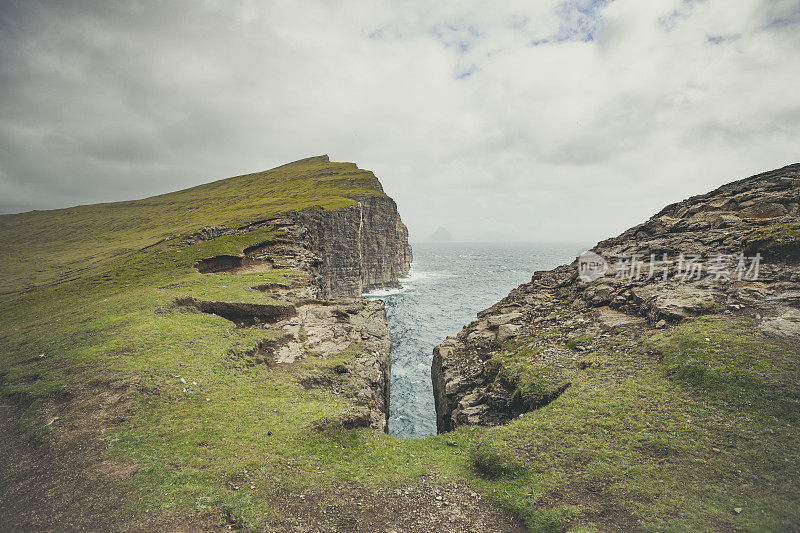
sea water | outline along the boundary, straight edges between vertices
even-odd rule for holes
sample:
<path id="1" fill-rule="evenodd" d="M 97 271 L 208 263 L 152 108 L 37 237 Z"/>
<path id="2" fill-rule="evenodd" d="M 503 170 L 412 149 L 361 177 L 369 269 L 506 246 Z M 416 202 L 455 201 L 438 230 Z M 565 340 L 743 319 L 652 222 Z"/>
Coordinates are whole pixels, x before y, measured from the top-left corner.
<path id="1" fill-rule="evenodd" d="M 491 243 L 418 243 L 413 245 L 414 260 L 409 276 L 400 280 L 403 288 L 378 291 L 367 294 L 368 298 L 385 300 L 392 340 L 392 365 L 389 432 L 399 437 L 424 437 L 436 434 L 436 420 L 430 374 L 433 347 L 449 336 L 454 336 L 467 324 L 475 319 L 478 312 L 494 304 L 520 284 L 528 282 L 535 270 L 548 270 L 571 261 L 591 245 L 584 243 Z"/>

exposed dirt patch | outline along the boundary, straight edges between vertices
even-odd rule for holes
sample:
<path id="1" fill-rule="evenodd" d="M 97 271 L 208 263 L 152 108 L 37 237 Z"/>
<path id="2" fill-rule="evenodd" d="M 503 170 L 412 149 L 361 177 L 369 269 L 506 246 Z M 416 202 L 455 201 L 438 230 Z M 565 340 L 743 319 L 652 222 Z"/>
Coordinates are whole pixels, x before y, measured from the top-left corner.
<path id="1" fill-rule="evenodd" d="M 225 255 L 222 255 L 197 261 L 193 267 L 203 274 L 223 272 L 232 270 L 241 266 L 243 258 L 238 256 Z"/>
<path id="2" fill-rule="evenodd" d="M 54 427 L 51 433 L 36 442 L 15 430 L 26 406 L 6 397 L 0 398 L 0 479 L 0 529 L 6 531 L 221 531 L 218 515 L 199 515 L 127 517 L 122 513 L 127 494 L 126 485 L 137 468 L 133 465 L 113 460 L 104 453 L 107 447 L 106 437 L 129 416 L 136 385 L 135 381 L 107 383 L 96 379 L 91 382 L 87 381 L 74 388 L 68 399 L 54 399 L 45 403 L 43 410 Z"/>
<path id="3" fill-rule="evenodd" d="M 487 500 L 467 486 L 455 483 L 437 484 L 431 477 L 424 477 L 413 484 L 395 488 L 372 488 L 352 486 L 335 486 L 321 494 L 300 494 L 283 492 L 276 495 L 273 504 L 285 518 L 275 526 L 275 531 L 289 532 L 312 531 L 341 532 L 366 531 L 404 532 L 417 531 L 478 532 L 524 532 L 525 528 L 521 520 Z"/>
<path id="4" fill-rule="evenodd" d="M 582 481 L 572 483 L 549 493 L 542 497 L 537 505 L 545 509 L 569 505 L 579 506 L 583 509 L 577 516 L 570 519 L 567 524 L 568 529 L 581 525 L 592 525 L 601 531 L 608 532 L 635 533 L 644 531 L 634 516 L 628 511 L 619 506 L 607 491 L 607 487 L 600 481 L 586 482 Z"/>
<path id="5" fill-rule="evenodd" d="M 107 438 L 130 414 L 134 396 L 138 393 L 136 381 L 104 382 L 96 378 L 83 381 L 67 399 L 52 401 L 45 407 L 48 413 L 59 417 L 53 432 L 39 441 L 31 441 L 14 429 L 24 408 L 6 397 L 0 400 L 0 480 L 0 530 L 7 531 L 112 531 L 215 532 L 241 528 L 242 522 L 224 509 L 209 513 L 180 512 L 150 516 L 130 516 L 123 511 L 129 494 L 127 487 L 136 470 L 135 465 L 114 460 L 106 454 Z M 443 527 L 452 532 L 523 532 L 524 528 L 520 520 L 474 492 L 467 486 L 453 483 L 438 486 L 431 478 L 423 478 L 416 483 L 398 488 L 371 488 L 355 485 L 336 484 L 321 494 L 300 494 L 284 491 L 276 494 L 272 503 L 285 518 L 266 530 L 319 532 L 342 531 L 431 531 Z M 248 481 L 247 472 L 226 479 L 226 486 L 233 491 Z"/>
<path id="6" fill-rule="evenodd" d="M 291 344 L 292 340 L 290 336 L 284 336 L 278 339 L 261 339 L 254 348 L 242 351 L 230 350 L 228 353 L 229 357 L 243 361 L 249 366 L 264 364 L 271 366 L 278 366 L 284 363 L 279 363 L 277 355 L 281 349 Z"/>

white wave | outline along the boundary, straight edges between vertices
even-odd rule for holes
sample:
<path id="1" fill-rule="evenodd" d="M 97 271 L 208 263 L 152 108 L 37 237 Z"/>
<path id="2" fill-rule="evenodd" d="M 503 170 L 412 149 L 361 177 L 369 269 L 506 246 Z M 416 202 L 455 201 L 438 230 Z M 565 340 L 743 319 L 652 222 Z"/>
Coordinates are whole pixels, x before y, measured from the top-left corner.
<path id="1" fill-rule="evenodd" d="M 401 284 L 405 282 L 414 282 L 414 281 L 427 278 L 429 274 L 428 272 L 420 271 L 416 268 L 416 263 L 412 262 L 407 276 L 399 279 Z"/>
<path id="2" fill-rule="evenodd" d="M 409 273 L 406 277 L 398 279 L 401 284 L 408 283 L 413 283 L 421 280 L 436 279 L 452 277 L 454 273 L 439 271 L 422 271 L 416 270 L 413 264 L 412 265 Z"/>
<path id="3" fill-rule="evenodd" d="M 409 288 L 405 286 L 401 288 L 397 288 L 377 289 L 364 293 L 363 296 L 367 298 L 371 298 L 378 299 L 383 298 L 403 292 Z"/>

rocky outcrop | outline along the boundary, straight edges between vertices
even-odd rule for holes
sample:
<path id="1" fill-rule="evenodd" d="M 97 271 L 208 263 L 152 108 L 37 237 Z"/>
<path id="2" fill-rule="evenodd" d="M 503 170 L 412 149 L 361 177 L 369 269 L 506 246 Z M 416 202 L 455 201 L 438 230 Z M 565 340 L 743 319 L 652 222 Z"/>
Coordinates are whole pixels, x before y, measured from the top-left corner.
<path id="1" fill-rule="evenodd" d="M 253 290 L 268 293 L 274 300 L 287 303 L 278 305 L 199 301 L 189 297 L 177 299 L 171 307 L 192 308 L 231 320 L 237 327 L 263 328 L 270 333 L 252 349 L 230 354 L 235 359 L 250 364 L 293 365 L 309 357 L 317 357 L 323 360 L 347 356 L 349 361 L 330 368 L 320 364 L 321 374 L 300 377 L 302 385 L 348 397 L 355 410 L 342 415 L 340 422 L 342 426 L 367 425 L 386 431 L 389 414 L 391 355 L 390 331 L 383 301 L 367 301 L 361 293 L 375 288 L 399 286 L 399 279 L 408 273 L 412 258 L 407 229 L 400 219 L 395 202 L 385 194 L 378 180 L 370 174 L 371 178 L 359 178 L 364 195 L 352 198 L 353 205 L 334 210 L 315 208 L 305 211 L 295 211 L 237 228 L 222 226 L 206 227 L 176 241 L 175 246 L 186 246 L 223 236 L 238 235 L 266 228 L 272 229 L 275 237 L 247 248 L 239 255 L 223 255 L 199 260 L 194 266 L 201 274 L 246 274 L 278 269 L 290 269 L 300 274 L 291 286 L 272 284 L 254 286 Z M 330 425 L 331 421 L 326 420 L 319 427 Z M 327 163 L 327 156 L 323 156 L 320 161 Z"/>
<path id="2" fill-rule="evenodd" d="M 319 261 L 312 265 L 320 298 L 357 296 L 374 288 L 399 286 L 398 279 L 408 274 L 412 259 L 412 252 L 408 240 L 408 233 L 398 214 L 395 202 L 387 196 L 371 196 L 359 199 L 356 205 L 334 211 L 322 210 L 291 214 L 291 218 L 300 226 L 306 230 L 303 234 L 311 251 L 319 257 Z"/>
<path id="3" fill-rule="evenodd" d="M 285 236 L 246 249 L 242 256 L 224 255 L 203 259 L 194 266 L 200 273 L 249 273 L 270 270 L 274 268 L 297 268 L 310 274 L 318 298 L 354 297 L 376 288 L 399 287 L 399 279 L 408 273 L 412 260 L 412 251 L 408 241 L 408 231 L 399 216 L 395 202 L 386 195 L 360 197 L 355 205 L 336 210 L 315 209 L 308 211 L 288 213 L 282 217 L 266 220 L 246 228 L 231 229 L 220 226 L 200 229 L 189 237 L 181 239 L 176 245 L 184 246 L 225 235 L 236 235 L 268 227 L 276 229 Z"/>
<path id="4" fill-rule="evenodd" d="M 316 357 L 323 361 L 347 355 L 346 361 L 332 365 L 321 365 L 298 378 L 306 388 L 325 391 L 345 397 L 358 407 L 355 418 L 351 412 L 346 413 L 341 421 L 345 426 L 351 419 L 384 431 L 388 429 L 391 364 L 390 352 L 391 348 L 390 333 L 384 303 L 380 300 L 369 300 L 359 297 L 327 301 L 313 300 L 300 301 L 295 305 L 297 314 L 270 327 L 276 340 L 257 346 L 257 354 L 244 354 L 244 357 L 260 357 L 267 365 L 292 365 L 309 357 Z"/>
<path id="5" fill-rule="evenodd" d="M 745 314 L 758 320 L 763 330 L 776 335 L 800 336 L 800 167 L 800 163 L 724 185 L 712 192 L 672 204 L 648 220 L 617 237 L 601 242 L 591 250 L 600 257 L 583 277 L 578 269 L 589 264 L 585 257 L 551 271 L 535 273 L 529 283 L 519 286 L 500 302 L 477 315 L 478 319 L 435 348 L 431 370 L 439 433 L 467 424 L 495 425 L 554 400 L 569 384 L 569 369 L 592 363 L 582 356 L 594 346 L 613 343 L 613 336 L 622 328 L 662 328 L 679 321 L 709 313 Z M 527 350 L 535 355 L 527 371 L 538 376 L 534 386 L 521 386 L 518 377 L 504 365 L 503 355 Z"/>

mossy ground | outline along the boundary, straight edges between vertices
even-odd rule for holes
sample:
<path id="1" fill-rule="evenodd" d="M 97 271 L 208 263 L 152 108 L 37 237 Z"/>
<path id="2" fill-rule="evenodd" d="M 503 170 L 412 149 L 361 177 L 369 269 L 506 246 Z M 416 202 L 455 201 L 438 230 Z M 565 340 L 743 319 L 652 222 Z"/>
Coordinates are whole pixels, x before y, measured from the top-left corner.
<path id="1" fill-rule="evenodd" d="M 333 163 L 322 157 L 316 157 L 257 173 L 221 180 L 184 190 L 140 200 L 109 203 L 0 216 L 0 258 L 4 275 L 0 277 L 0 294 L 54 282 L 86 277 L 106 270 L 110 261 L 125 257 L 157 242 L 194 231 L 204 226 L 216 225 L 241 226 L 294 210 L 305 210 L 315 207 L 335 209 L 351 205 L 361 196 L 384 195 L 376 188 L 377 180 L 371 172 L 359 169 L 352 163 Z"/>
<path id="2" fill-rule="evenodd" d="M 327 361 L 312 357 L 293 368 L 246 364 L 229 354 L 250 348 L 269 335 L 264 329 L 239 329 L 218 316 L 165 308 L 178 296 L 271 303 L 270 295 L 249 288 L 265 283 L 292 283 L 292 271 L 238 275 L 197 273 L 191 266 L 199 259 L 221 254 L 239 254 L 243 248 L 275 236 L 268 229 L 174 249 L 167 242 L 144 248 L 165 235 L 207 225 L 243 221 L 286 207 L 347 205 L 347 194 L 366 190 L 351 181 L 317 183 L 311 173 L 279 194 L 251 200 L 260 188 L 252 176 L 186 191 L 184 197 L 127 204 L 114 211 L 98 206 L 3 219 L 2 240 L 17 255 L 8 265 L 0 314 L 0 381 L 3 395 L 28 399 L 18 428 L 32 439 L 57 437 L 59 421 L 49 421 L 42 408 L 51 398 L 67 396 L 86 379 L 136 382 L 133 413 L 108 436 L 108 454 L 140 467 L 131 481 L 127 514 L 209 510 L 224 519 L 242 518 L 246 528 L 259 529 L 277 518 L 271 499 L 278 490 L 321 494 L 334 483 L 345 482 L 365 487 L 408 483 L 434 471 L 442 481 L 460 479 L 519 514 L 533 531 L 604 529 L 604 519 L 656 531 L 728 529 L 784 531 L 800 524 L 800 453 L 797 345 L 762 336 L 744 320 L 723 316 L 705 317 L 656 334 L 644 330 L 596 348 L 585 356 L 593 363 L 571 375 L 572 386 L 555 401 L 495 429 L 467 427 L 446 435 L 417 440 L 399 439 L 374 430 L 316 429 L 314 422 L 348 412 L 353 406 L 338 396 L 302 387 L 299 379 L 311 372 L 329 372 L 358 354 L 358 345 Z M 499 377 L 525 394 L 542 378 L 533 338 L 497 359 Z M 225 206 L 204 204 L 202 198 L 225 191 L 233 195 Z M 146 222 L 126 228 L 107 214 Z M 175 218 L 176 205 L 188 206 Z"/>
<path id="3" fill-rule="evenodd" d="M 613 348 L 600 348 L 585 357 L 594 363 L 572 375 L 572 386 L 553 403 L 519 417 L 505 427 L 488 431 L 508 455 L 526 467 L 500 483 L 508 493 L 509 504 L 517 508 L 534 530 L 559 531 L 563 524 L 595 523 L 604 530 L 601 509 L 618 520 L 625 514 L 645 529 L 657 531 L 719 530 L 786 531 L 800 523 L 800 371 L 796 362 L 798 344 L 762 336 L 747 320 L 718 315 L 700 318 L 661 333 L 639 332 Z M 503 476 L 492 476 L 496 484 Z"/>
<path id="4" fill-rule="evenodd" d="M 250 244 L 245 237 L 228 237 L 178 250 L 157 247 L 140 260 L 136 272 L 148 272 L 149 260 L 159 259 L 148 281 L 122 267 L 104 284 L 91 279 L 32 292 L 3 309 L 3 393 L 28 395 L 39 400 L 65 393 L 82 372 L 115 380 L 137 377 L 139 385 L 135 415 L 107 439 L 110 455 L 141 466 L 134 480 L 128 514 L 202 509 L 242 518 L 247 528 L 262 528 L 277 518 L 270 500 L 279 489 L 312 494 L 340 481 L 369 487 L 408 483 L 433 471 L 443 480 L 461 479 L 520 515 L 534 531 L 560 531 L 565 524 L 604 526 L 598 506 L 617 521 L 625 517 L 647 529 L 675 531 L 738 528 L 748 530 L 785 530 L 800 521 L 800 448 L 798 396 L 800 390 L 795 347 L 757 333 L 743 320 L 724 316 L 704 317 L 658 334 L 642 332 L 613 348 L 600 348 L 586 355 L 594 363 L 573 376 L 571 387 L 555 402 L 519 417 L 503 428 L 463 428 L 451 434 L 420 440 L 398 439 L 373 430 L 315 429 L 314 422 L 345 413 L 353 407 L 339 397 L 302 387 L 298 380 L 310 371 L 328 371 L 358 354 L 358 345 L 330 360 L 311 358 L 293 369 L 243 365 L 228 353 L 255 345 L 267 333 L 260 329 L 237 329 L 221 317 L 177 310 L 156 313 L 179 294 L 207 291 L 221 283 L 263 299 L 269 297 L 246 288 L 259 283 L 288 282 L 287 272 L 256 273 L 234 286 L 227 274 L 198 275 L 190 265 L 199 257 Z M 499 371 L 524 390 L 538 376 L 536 338 L 512 346 Z M 20 426 L 34 438 L 58 430 L 58 421 L 47 426 L 34 401 Z M 176 265 L 166 280 L 159 266 Z M 559 493 L 575 496 L 553 499 Z"/>
<path id="5" fill-rule="evenodd" d="M 262 329 L 239 329 L 218 316 L 167 308 L 177 295 L 213 296 L 225 284 L 225 294 L 236 300 L 270 301 L 269 296 L 248 287 L 266 283 L 289 283 L 292 272 L 282 271 L 236 276 L 225 274 L 199 274 L 191 267 L 198 258 L 234 252 L 264 239 L 263 231 L 238 237 L 224 237 L 181 249 L 171 249 L 165 244 L 144 251 L 100 276 L 54 285 L 8 300 L 2 311 L 2 393 L 34 399 L 18 428 L 32 438 L 41 438 L 45 431 L 58 432 L 58 421 L 48 426 L 37 405 L 51 397 L 68 395 L 84 375 L 107 380 L 137 379 L 138 389 L 134 417 L 107 439 L 109 454 L 140 467 L 131 487 L 130 513 L 169 512 L 175 510 L 228 510 L 255 529 L 276 518 L 269 501 L 278 488 L 309 493 L 324 491 L 330 482 L 345 481 L 381 486 L 407 481 L 442 466 L 444 471 L 468 470 L 466 458 L 439 438 L 420 441 L 397 439 L 375 430 L 315 430 L 315 422 L 349 412 L 353 406 L 344 399 L 319 390 L 306 390 L 299 381 L 311 371 L 331 372 L 360 353 L 358 344 L 328 360 L 312 357 L 295 366 L 248 365 L 229 354 L 252 347 L 270 334 Z"/>
<path id="6" fill-rule="evenodd" d="M 769 243 L 778 244 L 800 240 L 800 222 L 794 222 L 792 223 L 778 224 L 755 230 L 746 236 L 744 239 L 745 244 L 760 244 Z"/>

